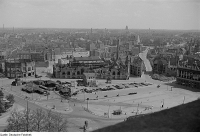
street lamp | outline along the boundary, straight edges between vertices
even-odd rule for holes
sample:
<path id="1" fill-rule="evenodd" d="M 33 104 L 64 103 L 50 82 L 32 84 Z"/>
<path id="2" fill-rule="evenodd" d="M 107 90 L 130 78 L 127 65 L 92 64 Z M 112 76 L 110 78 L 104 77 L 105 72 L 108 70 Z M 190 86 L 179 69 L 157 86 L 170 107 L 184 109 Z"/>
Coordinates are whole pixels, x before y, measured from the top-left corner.
<path id="1" fill-rule="evenodd" d="M 108 118 L 110 118 L 110 106 L 109 104 L 108 113 Z"/>
<path id="2" fill-rule="evenodd" d="M 138 114 L 139 103 L 138 103 L 136 115 Z"/>
<path id="3" fill-rule="evenodd" d="M 89 98 L 87 98 L 87 111 L 88 109 L 88 104 Z"/>

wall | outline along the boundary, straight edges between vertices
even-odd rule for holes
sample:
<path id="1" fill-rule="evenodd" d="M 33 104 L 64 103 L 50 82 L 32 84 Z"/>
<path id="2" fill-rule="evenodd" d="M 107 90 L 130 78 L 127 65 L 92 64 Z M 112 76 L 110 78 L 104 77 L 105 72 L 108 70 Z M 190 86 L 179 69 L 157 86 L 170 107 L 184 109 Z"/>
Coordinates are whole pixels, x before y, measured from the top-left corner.
<path id="1" fill-rule="evenodd" d="M 35 62 L 35 66 L 38 67 L 49 67 L 49 62 L 47 61 L 45 62 Z"/>

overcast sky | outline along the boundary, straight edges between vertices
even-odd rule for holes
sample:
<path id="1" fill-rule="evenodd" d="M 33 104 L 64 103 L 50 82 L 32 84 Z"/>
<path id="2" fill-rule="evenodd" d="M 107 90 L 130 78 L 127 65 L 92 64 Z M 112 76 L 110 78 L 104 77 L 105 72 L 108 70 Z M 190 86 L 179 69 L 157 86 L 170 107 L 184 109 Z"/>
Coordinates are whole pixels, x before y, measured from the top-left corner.
<path id="1" fill-rule="evenodd" d="M 183 29 L 185 30 L 190 29 L 200 29 L 200 0 L 0 0 L 0 25 L 7 27 L 15 27 L 54 28 L 118 28 L 120 29 L 125 28 L 126 24 L 129 28 L 136 29 Z"/>

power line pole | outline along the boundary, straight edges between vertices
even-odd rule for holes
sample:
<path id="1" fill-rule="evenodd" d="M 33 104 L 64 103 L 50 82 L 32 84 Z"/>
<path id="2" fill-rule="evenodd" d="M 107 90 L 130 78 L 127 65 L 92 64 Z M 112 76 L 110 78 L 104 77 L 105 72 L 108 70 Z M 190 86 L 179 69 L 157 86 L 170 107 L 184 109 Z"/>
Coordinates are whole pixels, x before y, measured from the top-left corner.
<path id="1" fill-rule="evenodd" d="M 89 98 L 87 98 L 87 111 L 88 109 L 88 104 Z"/>
<path id="2" fill-rule="evenodd" d="M 28 106 L 28 99 L 27 102 L 27 132 L 29 132 L 29 121 L 28 118 L 29 120 L 28 113 L 28 109 L 29 111 Z"/>
<path id="3" fill-rule="evenodd" d="M 139 103 L 138 103 L 136 115 L 138 114 Z"/>
<path id="4" fill-rule="evenodd" d="M 109 104 L 108 113 L 108 118 L 110 118 L 110 106 Z"/>
<path id="5" fill-rule="evenodd" d="M 185 95 L 183 99 L 183 105 L 185 101 Z"/>

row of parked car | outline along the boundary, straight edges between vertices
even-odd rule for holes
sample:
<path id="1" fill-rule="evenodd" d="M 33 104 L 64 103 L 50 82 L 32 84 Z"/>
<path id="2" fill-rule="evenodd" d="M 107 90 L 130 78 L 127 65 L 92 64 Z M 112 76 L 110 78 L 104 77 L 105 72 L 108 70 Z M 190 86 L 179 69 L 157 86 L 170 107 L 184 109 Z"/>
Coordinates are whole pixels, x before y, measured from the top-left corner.
<path id="1" fill-rule="evenodd" d="M 30 87 L 32 86 L 26 86 L 22 88 L 22 91 L 24 91 L 28 93 L 36 93 L 47 96 L 48 95 L 50 95 L 50 93 L 46 90 L 38 86 L 39 87 L 36 86 L 32 87 L 34 86 Z"/>

